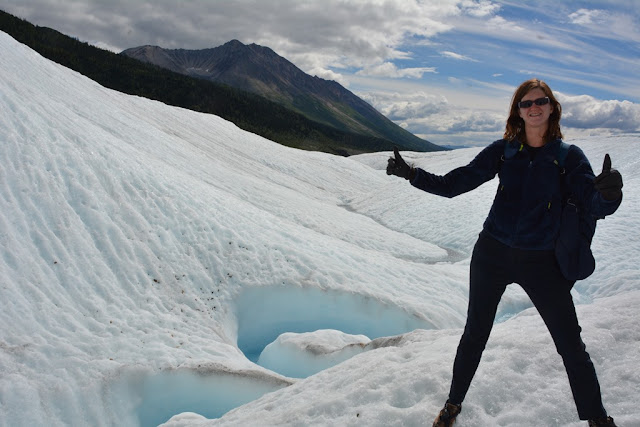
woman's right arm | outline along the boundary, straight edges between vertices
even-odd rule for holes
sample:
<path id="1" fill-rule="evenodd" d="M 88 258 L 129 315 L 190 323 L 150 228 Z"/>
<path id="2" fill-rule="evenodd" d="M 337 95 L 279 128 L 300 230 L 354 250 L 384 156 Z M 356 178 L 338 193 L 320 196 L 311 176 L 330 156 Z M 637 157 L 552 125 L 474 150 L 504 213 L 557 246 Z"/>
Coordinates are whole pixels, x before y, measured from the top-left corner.
<path id="1" fill-rule="evenodd" d="M 411 184 L 415 187 L 427 192 L 441 196 L 451 198 L 472 190 L 495 177 L 499 170 L 502 157 L 504 153 L 505 140 L 498 140 L 493 143 L 481 151 L 468 165 L 457 168 L 442 176 L 430 173 L 420 168 L 416 168 L 415 176 L 411 180 Z"/>

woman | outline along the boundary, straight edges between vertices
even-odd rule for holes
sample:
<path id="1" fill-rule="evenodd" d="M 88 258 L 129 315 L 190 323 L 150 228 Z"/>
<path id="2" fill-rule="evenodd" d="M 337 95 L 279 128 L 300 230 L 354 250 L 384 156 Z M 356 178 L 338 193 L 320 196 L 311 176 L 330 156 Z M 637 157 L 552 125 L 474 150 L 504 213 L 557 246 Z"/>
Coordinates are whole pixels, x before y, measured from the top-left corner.
<path id="1" fill-rule="evenodd" d="M 495 142 L 482 151 L 467 165 L 440 176 L 407 165 L 396 149 L 388 162 L 387 173 L 406 178 L 415 187 L 440 196 L 453 197 L 474 189 L 499 174 L 500 184 L 492 206 L 473 251 L 470 267 L 469 305 L 466 325 L 455 356 L 449 399 L 434 422 L 433 427 L 451 426 L 461 411 L 461 406 L 477 368 L 491 331 L 499 301 L 508 284 L 517 283 L 524 289 L 539 312 L 551 334 L 558 352 L 562 356 L 580 419 L 589 421 L 589 426 L 616 426 L 603 407 L 596 372 L 580 336 L 581 332 L 570 291 L 575 282 L 564 278 L 554 255 L 554 244 L 559 231 L 563 181 L 586 209 L 598 219 L 614 213 L 622 200 L 622 179 L 619 172 L 610 168 L 610 157 L 606 155 L 602 173 L 596 178 L 582 150 L 572 144 L 567 154 L 563 171 L 554 163 L 562 138 L 560 127 L 561 106 L 546 83 L 536 78 L 521 84 L 514 93 L 503 139 Z M 514 155 L 505 160 L 506 144 Z"/>

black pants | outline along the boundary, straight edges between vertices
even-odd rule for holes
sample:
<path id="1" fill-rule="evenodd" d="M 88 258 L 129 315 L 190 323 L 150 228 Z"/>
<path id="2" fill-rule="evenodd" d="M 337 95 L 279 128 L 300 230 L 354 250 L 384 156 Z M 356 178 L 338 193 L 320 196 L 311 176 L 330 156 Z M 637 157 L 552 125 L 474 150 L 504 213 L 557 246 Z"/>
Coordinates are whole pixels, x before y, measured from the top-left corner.
<path id="1" fill-rule="evenodd" d="M 449 397 L 451 403 L 462 403 L 475 373 L 492 328 L 498 304 L 507 286 L 512 283 L 517 283 L 524 289 L 542 317 L 564 362 L 579 417 L 583 420 L 606 416 L 606 412 L 602 405 L 600 389 L 595 370 L 580 335 L 581 331 L 570 292 L 573 282 L 567 281 L 558 269 L 553 251 L 533 251 L 513 249 L 481 233 L 474 249 L 470 269 L 470 284 L 468 314 L 466 325 L 458 347 L 453 369 L 453 377 Z"/>

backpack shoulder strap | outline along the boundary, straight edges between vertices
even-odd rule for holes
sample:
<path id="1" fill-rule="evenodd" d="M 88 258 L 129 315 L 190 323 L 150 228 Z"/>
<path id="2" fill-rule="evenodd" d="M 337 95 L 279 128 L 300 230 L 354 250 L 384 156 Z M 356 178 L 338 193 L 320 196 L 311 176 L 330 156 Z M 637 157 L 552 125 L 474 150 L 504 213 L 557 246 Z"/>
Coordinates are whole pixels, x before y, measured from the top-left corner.
<path id="1" fill-rule="evenodd" d="M 563 175 L 565 172 L 564 165 L 571 145 L 561 141 L 561 142 L 558 147 L 556 155 L 556 159 L 554 162 L 561 168 Z"/>
<path id="2" fill-rule="evenodd" d="M 501 160 L 504 161 L 513 158 L 518 152 L 523 150 L 524 148 L 524 144 L 520 142 L 514 141 L 511 142 L 506 140 L 504 149 L 504 153 Z"/>

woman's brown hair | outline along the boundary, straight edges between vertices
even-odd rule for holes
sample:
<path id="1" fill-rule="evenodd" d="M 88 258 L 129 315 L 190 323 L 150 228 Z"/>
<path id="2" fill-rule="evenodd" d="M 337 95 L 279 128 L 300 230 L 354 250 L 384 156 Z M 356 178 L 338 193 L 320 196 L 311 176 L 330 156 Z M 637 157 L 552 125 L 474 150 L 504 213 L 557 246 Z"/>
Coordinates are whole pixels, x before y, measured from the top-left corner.
<path id="1" fill-rule="evenodd" d="M 562 109 L 560 104 L 555 97 L 549 86 L 543 81 L 536 78 L 523 82 L 514 93 L 512 98 L 509 116 L 507 120 L 504 138 L 510 141 L 516 139 L 523 143 L 526 142 L 526 137 L 523 119 L 520 117 L 518 104 L 526 94 L 532 90 L 537 88 L 541 89 L 550 100 L 553 110 L 549 118 L 549 124 L 543 139 L 547 142 L 563 137 L 560 127 L 560 123 Z"/>

